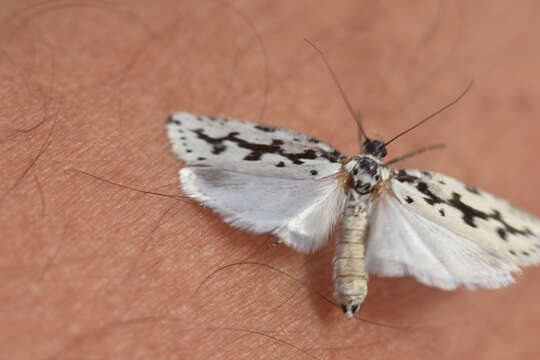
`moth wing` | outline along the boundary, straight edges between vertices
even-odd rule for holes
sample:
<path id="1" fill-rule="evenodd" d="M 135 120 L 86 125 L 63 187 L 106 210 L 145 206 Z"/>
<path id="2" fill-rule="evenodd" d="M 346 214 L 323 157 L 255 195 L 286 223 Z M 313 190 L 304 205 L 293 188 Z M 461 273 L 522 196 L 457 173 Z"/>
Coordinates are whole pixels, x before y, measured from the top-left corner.
<path id="1" fill-rule="evenodd" d="M 341 162 L 347 158 L 333 147 L 313 137 L 302 133 L 280 128 L 239 120 L 195 115 L 183 112 L 179 112 L 170 116 L 167 124 L 168 136 L 173 145 L 173 150 L 179 158 L 185 161 L 190 165 L 205 165 L 222 169 L 251 174 L 293 179 L 320 179 L 338 172 L 341 167 Z"/>
<path id="2" fill-rule="evenodd" d="M 346 200 L 343 184 L 343 177 L 338 174 L 317 180 L 303 180 L 279 178 L 243 173 L 210 167 L 186 167 L 180 170 L 180 178 L 184 190 L 188 195 L 217 212 L 225 221 L 233 226 L 256 233 L 271 232 L 289 246 L 300 252 L 314 251 L 325 243 L 336 222 L 342 214 Z"/>
<path id="3" fill-rule="evenodd" d="M 366 265 L 369 272 L 382 276 L 402 276 L 411 275 L 424 284 L 447 290 L 452 290 L 462 285 L 472 289 L 478 286 L 490 288 L 498 288 L 514 282 L 511 273 L 520 270 L 510 259 L 502 255 L 496 250 L 485 246 L 479 242 L 473 241 L 457 234 L 450 229 L 406 207 L 387 189 L 375 202 L 371 210 L 369 222 L 369 235 L 366 252 Z"/>
<path id="4" fill-rule="evenodd" d="M 426 219 L 447 229 L 451 232 L 478 244 L 489 250 L 509 259 L 518 265 L 525 266 L 536 264 L 540 262 L 540 220 L 515 207 L 508 202 L 489 193 L 475 188 L 451 178 L 437 173 L 408 169 L 393 170 L 393 177 L 390 183 L 390 188 L 396 199 L 406 209 Z"/>

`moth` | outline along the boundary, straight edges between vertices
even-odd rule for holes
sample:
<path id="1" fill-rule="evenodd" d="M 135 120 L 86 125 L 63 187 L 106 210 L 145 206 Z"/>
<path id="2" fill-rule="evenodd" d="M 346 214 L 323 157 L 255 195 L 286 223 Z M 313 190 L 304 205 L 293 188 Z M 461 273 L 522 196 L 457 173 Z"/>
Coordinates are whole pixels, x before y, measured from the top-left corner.
<path id="1" fill-rule="evenodd" d="M 441 174 L 413 169 L 390 169 L 383 160 L 387 153 L 385 142 L 363 136 L 361 153 L 349 158 L 330 145 L 304 133 L 251 122 L 179 112 L 168 118 L 167 131 L 174 153 L 187 164 L 180 171 L 180 180 L 185 194 L 217 212 L 230 225 L 256 233 L 272 233 L 283 243 L 302 253 L 312 252 L 324 245 L 333 230 L 337 230 L 335 255 L 333 261 L 334 296 L 347 316 L 352 317 L 367 296 L 368 273 L 390 277 L 413 276 L 422 284 L 452 291 L 461 285 L 473 290 L 477 286 L 494 289 L 507 286 L 514 282 L 513 273 L 520 273 L 520 267 L 540 263 L 540 220 L 518 209 L 502 199 Z"/>

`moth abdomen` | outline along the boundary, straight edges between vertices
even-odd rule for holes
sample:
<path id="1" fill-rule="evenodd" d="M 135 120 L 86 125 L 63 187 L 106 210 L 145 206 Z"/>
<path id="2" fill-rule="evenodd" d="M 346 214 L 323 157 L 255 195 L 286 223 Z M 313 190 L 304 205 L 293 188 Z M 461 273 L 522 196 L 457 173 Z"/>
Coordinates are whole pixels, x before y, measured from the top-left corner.
<path id="1" fill-rule="evenodd" d="M 367 295 L 367 287 L 368 275 L 365 263 L 365 246 L 367 235 L 367 214 L 361 203 L 353 200 L 349 202 L 339 226 L 339 232 L 336 241 L 336 247 L 333 262 L 334 269 L 333 273 L 334 287 L 334 296 L 339 301 L 344 312 L 347 316 L 352 317 L 364 300 Z"/>

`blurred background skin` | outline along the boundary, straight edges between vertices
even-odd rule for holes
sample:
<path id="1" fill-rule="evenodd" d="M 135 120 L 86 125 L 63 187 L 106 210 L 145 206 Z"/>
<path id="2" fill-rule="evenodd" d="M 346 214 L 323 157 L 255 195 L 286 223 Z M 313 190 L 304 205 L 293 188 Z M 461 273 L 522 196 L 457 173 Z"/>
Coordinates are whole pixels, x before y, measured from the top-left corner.
<path id="1" fill-rule="evenodd" d="M 347 320 L 338 308 L 324 299 L 332 299 L 331 262 L 333 244 L 307 257 L 283 246 L 268 248 L 268 236 L 257 236 L 228 227 L 216 215 L 194 203 L 132 191 L 71 170 L 78 169 L 137 189 L 179 195 L 177 172 L 183 164 L 172 155 L 164 127 L 167 116 L 177 110 L 247 119 L 310 133 L 352 156 L 358 149 L 355 125 L 318 54 L 302 40 L 307 37 L 323 49 L 355 109 L 363 115 L 368 134 L 388 138 L 454 99 L 474 79 L 476 84 L 460 103 L 389 147 L 391 158 L 430 144 L 445 143 L 449 147 L 405 161 L 398 165 L 439 171 L 499 195 L 534 214 L 540 215 L 537 187 L 540 182 L 540 117 L 538 101 L 540 94 L 540 8 L 536 1 L 353 1 L 327 2 L 299 1 L 106 1 L 56 1 L 40 2 L 5 0 L 0 11 L 0 254 L 0 358 L 21 359 L 87 358 L 270 359 L 423 359 L 524 359 L 536 357 L 540 327 L 540 268 L 526 268 L 516 285 L 497 291 L 441 291 L 423 286 L 412 279 L 371 278 L 369 296 L 355 320 Z"/>

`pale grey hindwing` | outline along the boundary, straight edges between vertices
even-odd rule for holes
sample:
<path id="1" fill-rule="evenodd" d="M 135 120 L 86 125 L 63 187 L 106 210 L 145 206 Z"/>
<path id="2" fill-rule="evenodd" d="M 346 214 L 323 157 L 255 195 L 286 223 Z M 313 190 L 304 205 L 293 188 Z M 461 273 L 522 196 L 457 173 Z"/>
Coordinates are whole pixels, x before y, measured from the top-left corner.
<path id="1" fill-rule="evenodd" d="M 540 220 L 515 207 L 505 200 L 441 174 L 413 169 L 394 169 L 391 184 L 391 190 L 401 204 L 410 210 L 439 224 L 451 231 L 461 236 L 480 243 L 491 250 L 495 250 L 501 255 L 510 259 L 516 264 L 525 266 L 540 263 Z"/>

